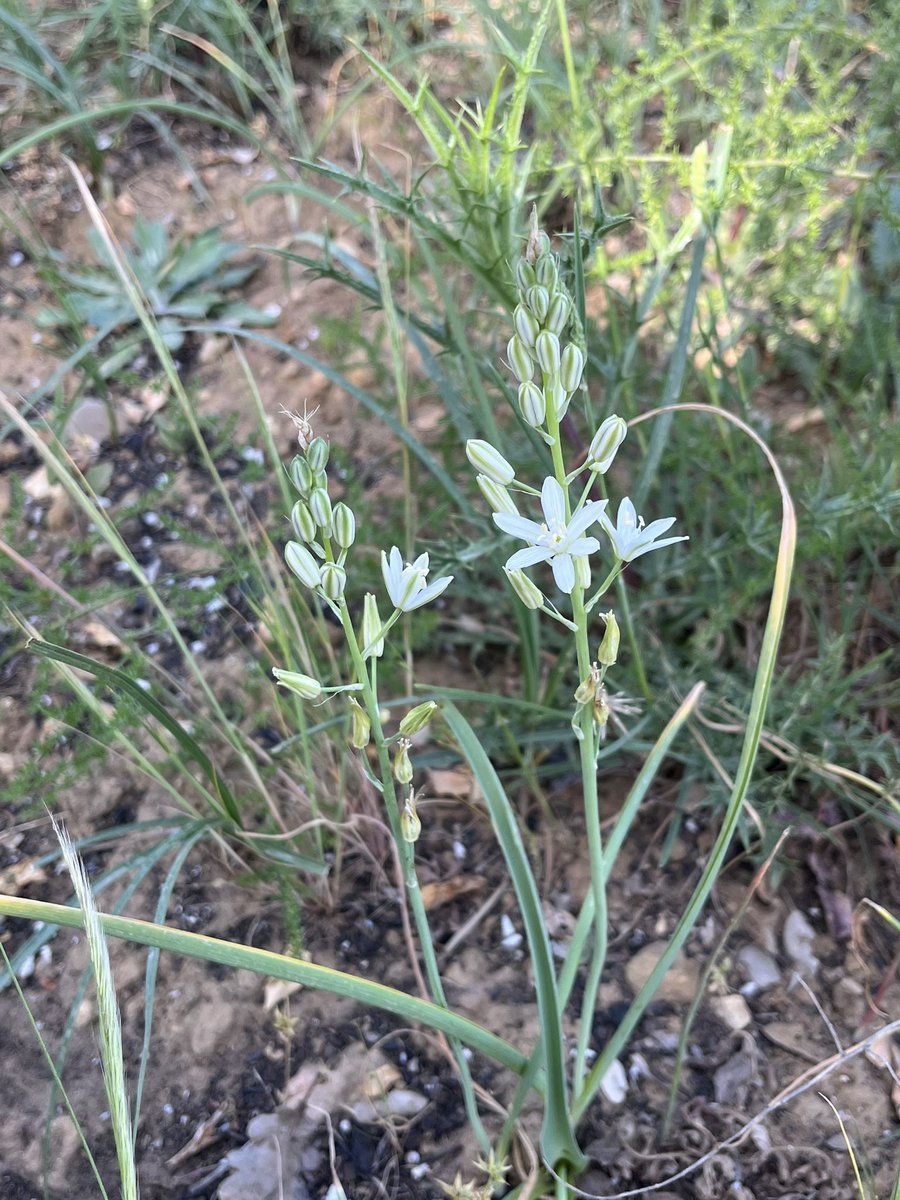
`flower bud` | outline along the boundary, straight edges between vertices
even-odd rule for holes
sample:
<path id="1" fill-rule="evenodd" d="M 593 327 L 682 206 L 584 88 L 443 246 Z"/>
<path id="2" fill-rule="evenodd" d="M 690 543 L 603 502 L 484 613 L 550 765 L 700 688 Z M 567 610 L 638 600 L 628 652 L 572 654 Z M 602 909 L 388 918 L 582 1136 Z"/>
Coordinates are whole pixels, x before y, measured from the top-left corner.
<path id="1" fill-rule="evenodd" d="M 610 611 L 606 614 L 601 614 L 606 624 L 605 632 L 597 652 L 597 662 L 603 666 L 611 666 L 616 663 L 620 641 L 620 630 L 614 612 Z"/>
<path id="2" fill-rule="evenodd" d="M 516 569 L 511 570 L 503 568 L 508 580 L 515 593 L 527 609 L 534 610 L 540 609 L 544 602 L 544 597 L 540 590 L 522 570 Z"/>
<path id="3" fill-rule="evenodd" d="M 328 482 L 327 473 L 323 470 L 319 470 L 313 474 L 313 489 L 320 489 L 327 492 L 328 488 Z"/>
<path id="4" fill-rule="evenodd" d="M 574 698 L 577 704 L 582 706 L 593 701 L 596 693 L 596 680 L 592 672 L 583 680 L 580 683 L 574 694 Z"/>
<path id="5" fill-rule="evenodd" d="M 308 508 L 302 500 L 298 500 L 293 506 L 290 517 L 292 528 L 297 538 L 302 542 L 309 543 L 315 540 L 317 533 L 317 527 Z"/>
<path id="6" fill-rule="evenodd" d="M 313 487 L 313 473 L 307 461 L 299 456 L 295 456 L 292 461 L 289 470 L 292 482 L 296 488 L 303 496 L 307 496 Z"/>
<path id="7" fill-rule="evenodd" d="M 438 707 L 437 702 L 429 701 L 420 704 L 411 709 L 400 722 L 399 731 L 405 739 L 412 736 L 426 727 L 431 721 L 434 714 Z"/>
<path id="8" fill-rule="evenodd" d="M 507 358 L 510 366 L 518 382 L 522 383 L 532 379 L 534 372 L 534 362 L 525 343 L 517 336 L 512 336 L 507 345 Z"/>
<path id="9" fill-rule="evenodd" d="M 596 689 L 593 707 L 593 722 L 603 731 L 609 720 L 610 712 L 605 688 L 601 686 Z M 600 735 L 605 738 L 605 732 Z"/>
<path id="10" fill-rule="evenodd" d="M 382 627 L 382 622 L 378 610 L 376 596 L 371 593 L 366 593 L 364 600 L 362 628 L 363 654 L 365 658 L 382 656 L 384 649 L 384 637 L 375 640 Z"/>
<path id="11" fill-rule="evenodd" d="M 539 322 L 532 313 L 522 305 L 518 305 L 514 311 L 513 322 L 517 335 L 528 349 L 533 348 L 541 327 Z"/>
<path id="12" fill-rule="evenodd" d="M 340 502 L 333 508 L 332 521 L 333 535 L 337 543 L 342 549 L 347 550 L 353 545 L 356 535 L 356 524 L 354 512 L 344 502 Z"/>
<path id="13" fill-rule="evenodd" d="M 537 259 L 534 267 L 537 283 L 551 291 L 555 291 L 558 283 L 558 269 L 553 255 L 548 252 L 543 252 Z M 547 247 L 549 252 L 549 239 L 547 239 Z"/>
<path id="14" fill-rule="evenodd" d="M 321 684 L 313 678 L 302 673 L 273 668 L 272 672 L 276 679 L 278 685 L 286 688 L 306 700 L 316 700 L 321 694 L 323 689 Z"/>
<path id="15" fill-rule="evenodd" d="M 613 415 L 604 420 L 596 432 L 590 444 L 587 457 L 587 461 L 591 471 L 603 474 L 609 469 L 627 433 L 627 423 L 620 417 Z"/>
<path id="16" fill-rule="evenodd" d="M 536 286 L 529 289 L 526 295 L 526 301 L 528 308 L 540 324 L 544 323 L 550 304 L 550 295 L 546 287 Z"/>
<path id="17" fill-rule="evenodd" d="M 543 322 L 544 327 L 549 331 L 560 335 L 569 319 L 571 311 L 571 302 L 568 296 L 563 292 L 558 291 L 554 294 Z"/>
<path id="18" fill-rule="evenodd" d="M 523 259 L 520 259 L 516 267 L 516 280 L 519 290 L 523 293 L 536 284 L 535 275 L 533 267 Z"/>
<path id="19" fill-rule="evenodd" d="M 329 447 L 327 442 L 321 437 L 316 437 L 310 443 L 306 453 L 306 458 L 311 470 L 315 473 L 321 472 L 325 469 L 329 455 Z"/>
<path id="20" fill-rule="evenodd" d="M 326 562 L 321 569 L 321 584 L 323 592 L 330 600 L 337 602 L 343 595 L 346 583 L 346 572 L 343 568 L 332 562 Z"/>
<path id="21" fill-rule="evenodd" d="M 399 742 L 394 757 L 392 768 L 395 779 L 403 785 L 408 785 L 413 779 L 413 769 L 409 754 L 410 740 L 404 736 Z"/>
<path id="22" fill-rule="evenodd" d="M 562 352 L 560 366 L 560 380 L 566 391 L 570 394 L 574 393 L 581 383 L 585 364 L 585 356 L 579 347 L 573 343 L 569 343 Z"/>
<path id="23" fill-rule="evenodd" d="M 551 244 L 549 236 L 544 230 L 540 230 L 537 234 L 535 240 L 535 252 L 536 256 L 544 256 L 550 254 Z"/>
<path id="24" fill-rule="evenodd" d="M 289 541 L 286 546 L 284 554 L 286 562 L 289 568 L 302 583 L 311 588 L 319 587 L 321 580 L 321 572 L 319 566 L 308 549 L 297 542 Z"/>
<path id="25" fill-rule="evenodd" d="M 362 750 L 369 744 L 371 730 L 371 722 L 369 716 L 353 697 L 349 697 L 351 724 L 350 744 L 355 748 Z"/>
<path id="26" fill-rule="evenodd" d="M 560 368 L 560 345 L 557 335 L 544 330 L 539 336 L 536 342 L 536 358 L 545 376 L 556 377 Z"/>
<path id="27" fill-rule="evenodd" d="M 485 475 L 478 475 L 476 481 L 492 512 L 506 513 L 512 515 L 519 515 L 516 505 L 506 488 L 502 485 L 495 482 Z"/>
<path id="28" fill-rule="evenodd" d="M 469 461 L 474 468 L 498 484 L 506 485 L 512 482 L 515 477 L 514 469 L 508 461 L 492 446 L 488 442 L 478 439 L 469 439 L 466 444 L 466 454 Z"/>
<path id="29" fill-rule="evenodd" d="M 417 814 L 414 797 L 411 791 L 409 798 L 406 801 L 400 819 L 401 835 L 406 842 L 412 844 L 418 840 L 421 832 L 421 821 Z"/>
<path id="30" fill-rule="evenodd" d="M 519 384 L 518 399 L 520 410 L 525 421 L 534 428 L 542 427 L 546 417 L 546 398 L 543 390 L 532 381 Z"/>
<path id="31" fill-rule="evenodd" d="M 333 514 L 331 503 L 327 492 L 324 488 L 316 487 L 311 493 L 309 499 L 309 506 L 312 517 L 317 526 L 322 530 L 325 536 L 329 536 L 332 528 Z"/>
<path id="32" fill-rule="evenodd" d="M 591 579 L 590 560 L 585 554 L 580 556 L 573 556 L 573 563 L 576 585 L 584 589 L 590 588 Z"/>

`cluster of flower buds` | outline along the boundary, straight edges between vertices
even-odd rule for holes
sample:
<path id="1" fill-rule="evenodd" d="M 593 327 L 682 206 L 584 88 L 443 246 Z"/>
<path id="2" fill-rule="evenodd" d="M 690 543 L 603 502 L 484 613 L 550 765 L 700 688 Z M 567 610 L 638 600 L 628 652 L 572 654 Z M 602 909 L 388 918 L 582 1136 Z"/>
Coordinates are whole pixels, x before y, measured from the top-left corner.
<path id="1" fill-rule="evenodd" d="M 507 346 L 507 359 L 518 384 L 518 403 L 524 421 L 540 432 L 547 422 L 549 408 L 554 426 L 564 416 L 572 397 L 581 384 L 585 363 L 584 351 L 573 341 L 564 345 L 561 340 L 572 315 L 572 301 L 565 286 L 560 280 L 557 258 L 551 253 L 548 235 L 539 233 L 535 242 L 533 258 L 525 257 L 519 261 L 516 272 L 519 301 L 513 313 L 515 332 Z M 539 370 L 540 382 L 535 381 Z"/>
<path id="2" fill-rule="evenodd" d="M 290 516 L 291 526 L 296 539 L 288 542 L 285 552 L 286 564 L 303 584 L 320 592 L 332 602 L 340 601 L 346 584 L 345 559 L 356 537 L 356 523 L 353 511 L 343 501 L 333 506 L 329 496 L 326 468 L 329 454 L 328 443 L 322 437 L 314 437 L 308 442 L 303 453 L 295 456 L 289 468 L 290 477 L 300 496 L 293 507 Z"/>

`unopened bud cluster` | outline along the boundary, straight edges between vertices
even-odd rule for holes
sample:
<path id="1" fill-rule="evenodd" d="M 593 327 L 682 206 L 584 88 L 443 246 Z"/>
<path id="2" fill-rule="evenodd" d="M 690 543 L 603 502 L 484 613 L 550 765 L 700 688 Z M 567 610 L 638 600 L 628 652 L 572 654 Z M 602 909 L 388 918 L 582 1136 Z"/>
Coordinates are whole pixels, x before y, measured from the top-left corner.
<path id="1" fill-rule="evenodd" d="M 563 417 L 575 392 L 580 387 L 585 365 L 585 355 L 576 342 L 564 342 L 564 334 L 572 315 L 572 301 L 565 286 L 560 280 L 557 258 L 550 251 L 548 238 L 541 235 L 533 262 L 524 258 L 517 264 L 516 277 L 519 301 L 512 315 L 515 331 L 507 346 L 507 360 L 518 383 L 518 405 L 523 418 L 534 429 L 542 429 L 547 422 L 549 407 L 553 426 Z"/>
<path id="2" fill-rule="evenodd" d="M 317 591 L 333 603 L 337 603 L 343 595 L 346 584 L 345 560 L 356 536 L 356 521 L 353 511 L 343 502 L 332 505 L 328 490 L 327 466 L 329 455 L 328 443 L 322 437 L 312 437 L 303 453 L 294 457 L 289 469 L 290 478 L 300 496 L 291 509 L 290 520 L 295 540 L 289 541 L 285 550 L 285 559 L 290 569 L 304 585 Z"/>

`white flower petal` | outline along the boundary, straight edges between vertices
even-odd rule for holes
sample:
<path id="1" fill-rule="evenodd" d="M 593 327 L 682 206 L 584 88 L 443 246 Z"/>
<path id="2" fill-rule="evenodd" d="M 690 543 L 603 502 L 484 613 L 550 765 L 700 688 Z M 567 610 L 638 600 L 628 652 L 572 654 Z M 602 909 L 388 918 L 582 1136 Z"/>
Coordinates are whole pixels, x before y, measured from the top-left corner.
<path id="1" fill-rule="evenodd" d="M 450 576 L 439 578 L 416 593 L 410 601 L 404 606 L 404 611 L 409 612 L 418 608 L 438 597 L 447 587 L 454 577 Z"/>
<path id="2" fill-rule="evenodd" d="M 552 477 L 547 477 L 542 487 L 541 498 L 541 503 L 546 522 L 551 527 L 562 525 L 565 521 L 565 498 L 563 490 L 558 481 Z"/>
<path id="3" fill-rule="evenodd" d="M 635 549 L 630 550 L 627 555 L 626 561 L 631 561 L 647 553 L 684 540 L 690 540 L 686 535 L 666 539 L 646 545 L 642 545 Z"/>
<path id="4" fill-rule="evenodd" d="M 567 594 L 571 594 L 575 584 L 575 572 L 573 560 L 568 554 L 559 554 L 553 557 L 551 565 L 555 581 L 560 590 Z"/>
<path id="5" fill-rule="evenodd" d="M 641 530 L 639 534 L 639 543 L 654 540 L 673 526 L 677 518 L 673 517 L 655 520 Z"/>
<path id="6" fill-rule="evenodd" d="M 577 537 L 593 524 L 599 520 L 606 507 L 608 501 L 588 501 L 578 512 L 574 514 L 567 526 L 567 532 L 572 537 Z"/>
<path id="7" fill-rule="evenodd" d="M 635 508 L 630 498 L 625 497 L 620 503 L 617 513 L 616 525 L 617 531 L 620 536 L 629 533 L 637 528 L 637 516 Z"/>
<path id="8" fill-rule="evenodd" d="M 552 559 L 553 553 L 549 548 L 541 546 L 528 546 L 518 551 L 511 556 L 505 565 L 508 570 L 522 569 Z"/>
<path id="9" fill-rule="evenodd" d="M 537 542 L 545 532 L 541 526 L 535 522 L 523 517 L 505 513 L 494 513 L 493 518 L 495 525 L 504 532 L 510 535 L 532 543 Z"/>
<path id="10" fill-rule="evenodd" d="M 586 556 L 599 550 L 600 544 L 596 538 L 592 537 L 578 538 L 566 542 L 565 553 L 574 556 L 581 557 Z"/>

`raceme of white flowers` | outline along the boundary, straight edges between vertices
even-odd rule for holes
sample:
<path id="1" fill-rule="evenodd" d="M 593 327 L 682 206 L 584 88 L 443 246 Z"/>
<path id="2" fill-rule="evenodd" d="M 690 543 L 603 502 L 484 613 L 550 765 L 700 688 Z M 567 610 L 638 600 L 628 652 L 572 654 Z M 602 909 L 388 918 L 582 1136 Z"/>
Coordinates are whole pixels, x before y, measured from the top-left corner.
<path id="1" fill-rule="evenodd" d="M 294 538 L 287 542 L 284 553 L 286 563 L 296 578 L 339 614 L 345 609 L 344 593 L 347 582 L 346 560 L 356 538 L 356 515 L 344 501 L 332 505 L 328 490 L 328 444 L 322 437 L 314 437 L 308 416 L 289 414 L 296 424 L 301 452 L 294 457 L 288 471 L 299 497 L 289 515 Z M 412 563 L 404 563 L 400 550 L 395 546 L 381 556 L 384 585 L 393 611 L 383 623 L 374 594 L 365 595 L 359 641 L 362 660 L 380 656 L 384 649 L 384 635 L 402 613 L 412 611 L 440 597 L 454 577 L 445 575 L 428 583 L 429 555 L 421 553 Z M 318 681 L 298 672 L 273 668 L 277 683 L 308 701 L 339 691 L 358 691 L 363 686 L 361 681 L 335 688 L 324 688 Z M 356 710 L 352 711 L 356 737 L 359 741 L 360 720 Z"/>
<path id="2" fill-rule="evenodd" d="M 590 587 L 591 559 L 602 548 L 598 534 L 603 534 L 613 557 L 613 573 L 642 555 L 686 539 L 683 535 L 659 539 L 675 522 L 674 516 L 644 524 L 629 497 L 620 501 L 614 525 L 606 511 L 608 500 L 590 500 L 591 483 L 610 468 L 627 432 L 626 422 L 617 415 L 608 416 L 593 434 L 584 464 L 566 475 L 558 426 L 581 384 L 586 357 L 575 341 L 560 343 L 574 311 L 545 234 L 539 234 L 533 243 L 536 253 L 517 264 L 518 303 L 513 316 L 515 331 L 507 346 L 507 361 L 518 383 L 518 404 L 522 417 L 552 449 L 555 474 L 544 479 L 539 491 L 517 480 L 514 466 L 489 442 L 472 439 L 466 445 L 467 458 L 478 473 L 477 484 L 493 510 L 493 521 L 501 531 L 526 543 L 506 560 L 505 572 L 520 599 L 530 608 L 543 608 L 559 619 L 557 611 L 546 605 L 539 586 L 524 571 L 547 562 L 559 591 L 571 595 L 576 587 Z M 517 493 L 539 497 L 541 513 L 537 521 L 520 513 Z M 569 487 L 585 472 L 588 481 L 573 507 Z"/>

